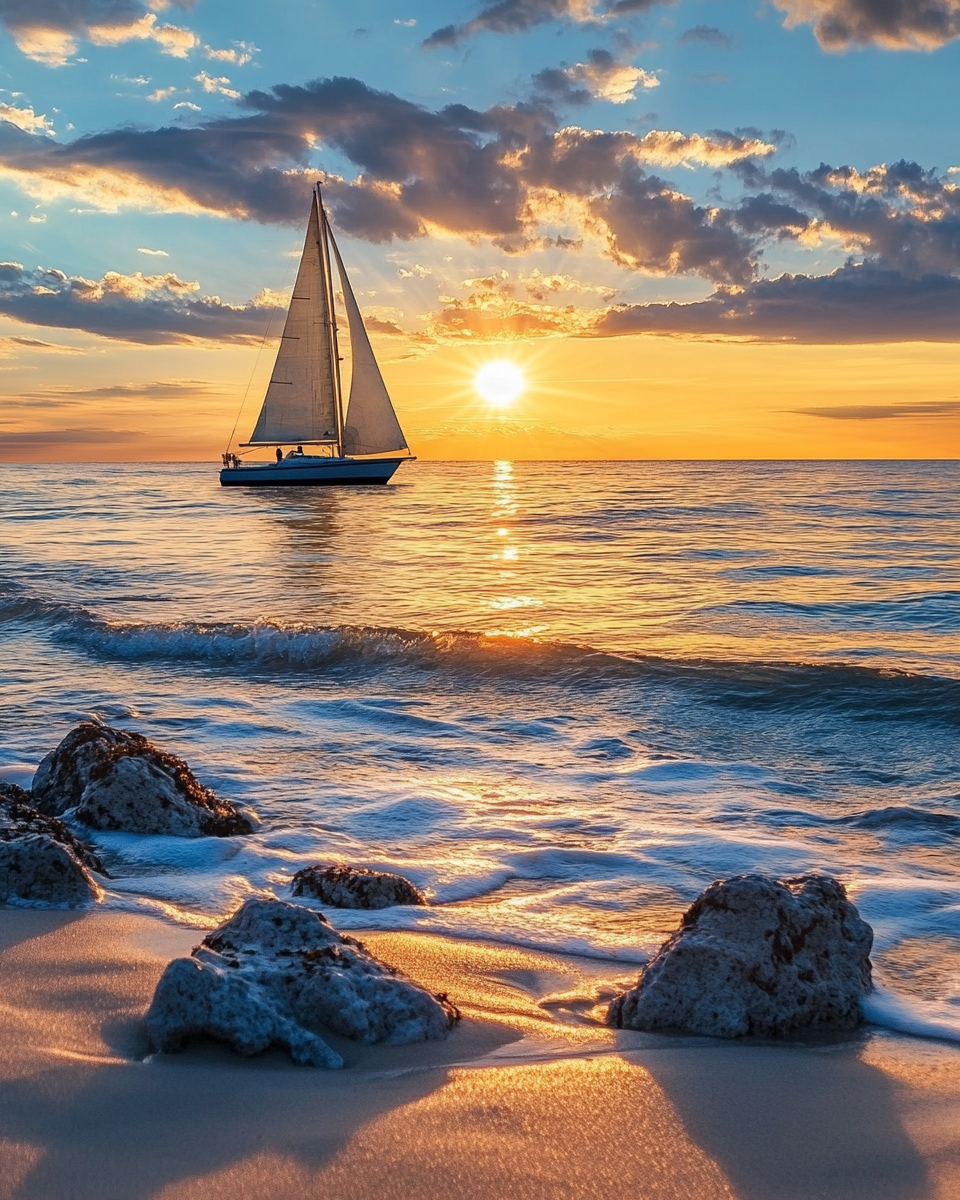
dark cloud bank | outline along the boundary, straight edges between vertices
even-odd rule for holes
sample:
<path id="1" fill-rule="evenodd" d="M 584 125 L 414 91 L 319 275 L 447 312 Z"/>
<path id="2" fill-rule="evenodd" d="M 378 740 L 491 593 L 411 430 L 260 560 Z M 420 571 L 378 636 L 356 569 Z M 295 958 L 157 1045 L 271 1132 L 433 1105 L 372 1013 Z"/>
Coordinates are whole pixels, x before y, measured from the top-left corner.
<path id="1" fill-rule="evenodd" d="M 506 34 L 523 33 L 536 26 L 554 21 L 583 21 L 585 13 L 591 14 L 597 19 L 638 15 L 658 6 L 672 4 L 675 0 L 599 0 L 591 5 L 579 0 L 500 0 L 500 2 L 482 7 L 475 17 L 460 25 L 451 24 L 435 30 L 422 44 L 428 49 L 455 45 L 478 33 L 487 32 Z"/>
<path id="2" fill-rule="evenodd" d="M 898 271 L 867 263 L 846 266 L 826 276 L 785 275 L 773 280 L 758 280 L 739 293 L 721 289 L 702 303 L 623 306 L 610 310 L 595 327 L 595 334 L 611 336 L 638 333 L 705 335 L 770 340 L 786 340 L 825 344 L 897 342 L 907 340 L 960 342 L 960 280 L 948 275 L 930 275 L 908 278 Z"/>
<path id="3" fill-rule="evenodd" d="M 935 49 L 960 36 L 960 0 L 773 0 L 775 7 L 785 14 L 786 26 L 811 25 L 820 44 L 827 50 L 840 51 L 857 46 L 878 45 L 893 49 Z M 502 0 L 498 3 L 482 6 L 473 18 L 459 25 L 451 24 L 434 31 L 422 45 L 428 49 L 454 46 L 480 33 L 518 34 L 549 22 L 570 22 L 635 16 L 672 4 L 675 0 L 596 0 L 591 4 L 582 0 Z M 681 41 L 707 41 L 717 45 L 725 44 L 719 31 L 702 25 L 682 36 Z M 699 31 L 708 36 L 696 37 Z"/>

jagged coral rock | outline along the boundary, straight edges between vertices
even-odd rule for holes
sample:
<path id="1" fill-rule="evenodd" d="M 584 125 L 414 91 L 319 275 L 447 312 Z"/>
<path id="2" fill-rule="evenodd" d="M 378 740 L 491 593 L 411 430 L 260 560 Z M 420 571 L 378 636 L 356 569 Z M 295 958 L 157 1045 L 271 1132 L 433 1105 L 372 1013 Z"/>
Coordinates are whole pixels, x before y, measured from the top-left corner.
<path id="1" fill-rule="evenodd" d="M 377 910 L 396 905 L 426 905 L 426 898 L 414 884 L 400 875 L 338 865 L 331 867 L 313 866 L 302 869 L 294 875 L 291 886 L 293 895 L 315 898 L 326 904 L 340 908 Z"/>
<path id="2" fill-rule="evenodd" d="M 100 898 L 100 889 L 85 866 L 69 846 L 47 834 L 31 833 L 6 838 L 0 830 L 0 901 L 22 901 L 47 904 L 59 907 L 74 907 Z"/>
<path id="3" fill-rule="evenodd" d="M 0 841 L 9 841 L 27 834 L 43 834 L 69 848 L 84 866 L 103 875 L 107 874 L 98 854 L 74 835 L 62 821 L 45 815 L 29 805 L 30 793 L 14 785 L 0 783 Z"/>
<path id="4" fill-rule="evenodd" d="M 106 873 L 98 856 L 71 833 L 61 821 L 42 814 L 26 803 L 31 794 L 16 785 L 0 782 L 0 902 L 20 901 L 72 907 L 97 899 L 101 892 L 89 870 Z"/>
<path id="5" fill-rule="evenodd" d="M 674 1030 L 725 1038 L 749 1035 L 784 1037 L 815 1029 L 850 1030 L 861 1022 L 860 999 L 870 991 L 872 931 L 847 899 L 843 885 L 828 876 L 812 875 L 781 881 L 757 875 L 744 875 L 711 884 L 683 916 L 681 925 L 643 971 L 635 988 L 618 996 L 610 1005 L 607 1021 L 614 1026 L 638 1030 Z"/>
<path id="6" fill-rule="evenodd" d="M 33 804 L 46 814 L 55 816 L 73 808 L 77 819 L 96 829 L 190 837 L 247 834 L 253 829 L 252 820 L 198 782 L 184 761 L 156 747 L 142 735 L 112 728 L 96 721 L 81 722 L 40 764 L 33 780 Z"/>
<path id="7" fill-rule="evenodd" d="M 31 794 L 29 790 L 25 789 L 18 785 L 8 781 L 0 780 L 0 804 L 11 803 L 19 803 L 29 805 L 31 798 Z"/>
<path id="8" fill-rule="evenodd" d="M 341 1067 L 342 1059 L 321 1038 L 323 1028 L 363 1043 L 401 1044 L 443 1038 L 460 1017 L 445 995 L 436 996 L 369 954 L 359 941 L 336 932 L 321 914 L 280 900 L 248 899 L 231 919 L 204 939 L 190 957 L 171 961 L 160 980 L 146 1018 L 148 1033 L 157 1050 L 175 1050 L 190 1036 L 205 1035 L 226 1041 L 241 1054 L 254 1054 L 272 1045 L 284 1046 L 296 1062 L 327 1067 Z"/>

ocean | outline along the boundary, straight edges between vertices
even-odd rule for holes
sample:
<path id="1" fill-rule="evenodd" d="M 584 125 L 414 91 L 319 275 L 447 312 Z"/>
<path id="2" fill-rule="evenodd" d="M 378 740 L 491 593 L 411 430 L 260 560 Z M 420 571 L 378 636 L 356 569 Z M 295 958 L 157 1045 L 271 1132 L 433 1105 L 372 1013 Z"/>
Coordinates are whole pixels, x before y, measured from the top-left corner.
<path id="1" fill-rule="evenodd" d="M 960 1038 L 960 463 L 952 462 L 630 463 L 406 463 L 386 489 L 220 489 L 212 464 L 4 465 L 0 532 L 0 775 L 28 786 L 38 760 L 86 715 L 142 733 L 186 759 L 204 783 L 259 812 L 263 826 L 250 838 L 193 840 L 96 834 L 111 876 L 105 906 L 159 914 L 173 922 L 209 925 L 253 892 L 288 896 L 291 874 L 306 864 L 337 861 L 402 872 L 429 893 L 430 908 L 327 913 L 341 929 L 404 929 L 588 955 L 628 975 L 676 925 L 679 913 L 712 879 L 745 872 L 837 874 L 874 930 L 877 995 L 866 1003 L 871 1020 L 901 1030 Z"/>

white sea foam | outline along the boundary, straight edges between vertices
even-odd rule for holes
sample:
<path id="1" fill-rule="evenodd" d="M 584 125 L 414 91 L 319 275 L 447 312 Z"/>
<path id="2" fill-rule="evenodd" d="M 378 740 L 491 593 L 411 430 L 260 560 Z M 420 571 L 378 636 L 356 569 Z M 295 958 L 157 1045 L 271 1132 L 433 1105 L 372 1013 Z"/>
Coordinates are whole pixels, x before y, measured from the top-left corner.
<path id="1" fill-rule="evenodd" d="M 960 996 L 955 997 L 953 1001 L 929 1002 L 895 993 L 883 987 L 877 987 L 861 1004 L 864 1015 L 869 1022 L 893 1031 L 928 1038 L 934 1038 L 960 1042 Z"/>

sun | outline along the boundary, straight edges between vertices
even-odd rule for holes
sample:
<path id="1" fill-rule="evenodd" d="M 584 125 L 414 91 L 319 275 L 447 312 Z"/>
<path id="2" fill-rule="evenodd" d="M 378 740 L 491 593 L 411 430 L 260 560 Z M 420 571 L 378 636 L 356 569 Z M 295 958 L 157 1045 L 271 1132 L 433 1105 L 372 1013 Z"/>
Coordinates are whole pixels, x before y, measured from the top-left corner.
<path id="1" fill-rule="evenodd" d="M 505 361 L 496 361 L 487 364 L 479 370 L 475 378 L 475 387 L 478 392 L 489 405 L 497 407 L 506 407 L 513 403 L 524 390 L 525 382 L 523 372 L 512 363 Z"/>

